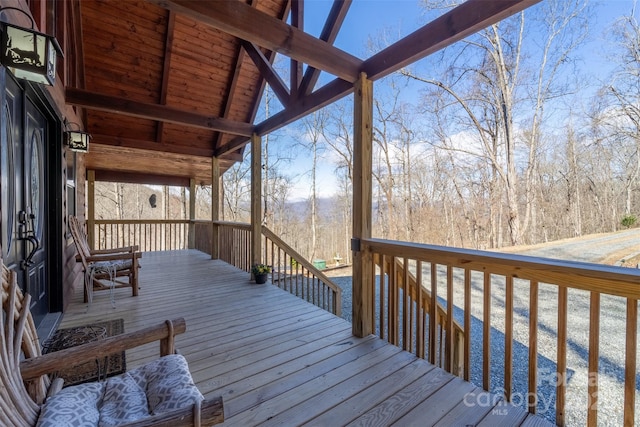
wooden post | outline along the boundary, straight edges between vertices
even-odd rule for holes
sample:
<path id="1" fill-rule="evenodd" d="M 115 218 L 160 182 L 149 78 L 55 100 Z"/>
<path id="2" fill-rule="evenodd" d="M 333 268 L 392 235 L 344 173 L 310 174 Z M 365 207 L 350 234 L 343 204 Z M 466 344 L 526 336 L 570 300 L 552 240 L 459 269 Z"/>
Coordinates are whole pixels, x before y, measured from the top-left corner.
<path id="1" fill-rule="evenodd" d="M 212 223 L 211 248 L 211 259 L 219 259 L 219 227 L 218 222 L 220 218 L 220 201 L 221 197 L 220 180 L 220 166 L 218 157 L 212 157 L 212 185 L 211 189 L 212 197 L 211 201 Z"/>
<path id="2" fill-rule="evenodd" d="M 253 134 L 251 138 L 251 265 L 261 263 L 261 230 L 262 214 L 261 207 L 262 193 L 261 195 L 262 185 L 261 137 L 256 134 Z"/>
<path id="3" fill-rule="evenodd" d="M 87 228 L 87 236 L 89 245 L 91 249 L 96 249 L 95 238 L 95 170 L 87 170 L 87 179 L 88 183 L 87 194 L 87 216 L 86 220 Z"/>
<path id="4" fill-rule="evenodd" d="M 353 294 L 352 301 L 353 317 L 352 326 L 354 336 L 363 337 L 374 332 L 374 326 L 372 322 L 373 312 L 373 276 L 372 257 L 370 253 L 362 250 L 359 239 L 371 237 L 372 209 L 372 110 L 373 88 L 372 82 L 368 80 L 365 73 L 361 73 L 359 80 L 355 83 L 354 100 L 354 132 L 353 207 L 353 242 L 352 246 L 353 254 Z"/>
<path id="5" fill-rule="evenodd" d="M 196 197 L 196 182 L 194 178 L 190 178 L 189 197 L 189 226 L 188 249 L 195 249 L 195 223 Z"/>

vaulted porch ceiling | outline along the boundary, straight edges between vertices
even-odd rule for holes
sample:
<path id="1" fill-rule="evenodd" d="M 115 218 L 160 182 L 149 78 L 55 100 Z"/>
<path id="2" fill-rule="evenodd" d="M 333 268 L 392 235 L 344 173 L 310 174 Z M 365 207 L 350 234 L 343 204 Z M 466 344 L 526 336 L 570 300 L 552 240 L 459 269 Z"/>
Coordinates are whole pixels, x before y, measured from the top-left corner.
<path id="1" fill-rule="evenodd" d="M 113 1 L 84 0 L 72 2 L 71 15 L 76 23 L 75 39 L 79 76 L 66 89 L 66 102 L 82 109 L 87 129 L 93 136 L 90 152 L 86 157 L 86 167 L 112 179 L 120 174 L 123 180 L 159 182 L 166 176 L 196 179 L 197 183 L 211 183 L 211 156 L 219 157 L 223 172 L 242 158 L 242 151 L 253 132 L 263 135 L 288 124 L 352 92 L 354 82 L 362 72 L 375 81 L 485 27 L 526 8 L 540 0 L 470 0 L 368 59 L 363 60 L 332 46 L 352 1 L 335 0 L 318 39 L 302 31 L 304 5 L 302 0 L 196 1 L 186 0 Z M 261 95 L 267 81 L 285 109 L 261 123 L 254 123 Z M 275 51 L 292 59 L 291 76 L 287 83 L 272 66 Z M 315 88 L 321 70 L 335 76 L 334 80 L 319 88 Z"/>

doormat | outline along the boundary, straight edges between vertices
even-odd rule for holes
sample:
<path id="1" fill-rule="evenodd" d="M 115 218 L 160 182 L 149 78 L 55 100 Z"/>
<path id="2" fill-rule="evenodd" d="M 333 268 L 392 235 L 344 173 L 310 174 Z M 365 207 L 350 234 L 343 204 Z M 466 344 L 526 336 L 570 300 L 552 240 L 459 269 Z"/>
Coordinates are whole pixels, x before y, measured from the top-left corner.
<path id="1" fill-rule="evenodd" d="M 122 334 L 124 330 L 124 319 L 116 319 L 111 321 L 99 322 L 84 326 L 57 330 L 52 337 L 43 344 L 43 354 L 49 353 L 111 336 Z M 102 380 L 108 377 L 126 372 L 126 364 L 125 351 L 87 362 L 52 373 L 51 378 L 63 378 L 66 386 Z"/>

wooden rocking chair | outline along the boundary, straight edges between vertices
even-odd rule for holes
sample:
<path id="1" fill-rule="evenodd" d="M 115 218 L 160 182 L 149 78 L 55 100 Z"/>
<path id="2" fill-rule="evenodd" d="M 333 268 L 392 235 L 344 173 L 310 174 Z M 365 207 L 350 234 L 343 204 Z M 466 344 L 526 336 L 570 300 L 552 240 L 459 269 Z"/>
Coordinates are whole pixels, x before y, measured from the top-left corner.
<path id="1" fill-rule="evenodd" d="M 92 292 L 100 290 L 110 290 L 114 288 L 131 287 L 133 296 L 138 296 L 138 270 L 139 266 L 138 259 L 142 256 L 138 246 L 133 246 L 103 250 L 91 250 L 88 243 L 86 234 L 83 227 L 75 216 L 69 216 L 69 225 L 78 254 L 76 260 L 82 263 L 85 276 L 84 302 L 91 302 Z M 116 279 L 119 277 L 128 277 L 126 282 Z"/>
<path id="2" fill-rule="evenodd" d="M 2 265 L 2 314 L 0 318 L 0 425 L 16 427 L 58 425 L 95 425 L 108 419 L 112 425 L 141 426 L 208 426 L 224 421 L 222 397 L 206 401 L 194 385 L 185 360 L 180 355 L 174 355 L 174 336 L 186 330 L 185 320 L 181 318 L 139 331 L 127 333 L 48 354 L 42 356 L 34 324 L 29 309 L 30 295 L 22 293 L 17 285 L 15 275 Z M 58 371 L 62 368 L 101 358 L 130 348 L 159 340 L 161 357 L 153 362 L 102 382 L 89 383 L 63 388 L 63 381 L 59 378 L 51 382 L 46 374 Z M 151 376 L 143 378 L 145 387 L 139 387 L 139 391 L 152 389 L 154 383 L 158 395 L 139 399 L 146 404 L 136 406 L 136 400 L 130 397 L 131 381 L 142 373 Z M 168 366 L 166 377 L 157 370 L 164 365 Z M 125 384 L 124 388 L 115 390 L 111 384 Z M 109 396 L 115 396 L 115 400 L 110 400 Z M 127 388 L 125 395 L 120 392 Z"/>

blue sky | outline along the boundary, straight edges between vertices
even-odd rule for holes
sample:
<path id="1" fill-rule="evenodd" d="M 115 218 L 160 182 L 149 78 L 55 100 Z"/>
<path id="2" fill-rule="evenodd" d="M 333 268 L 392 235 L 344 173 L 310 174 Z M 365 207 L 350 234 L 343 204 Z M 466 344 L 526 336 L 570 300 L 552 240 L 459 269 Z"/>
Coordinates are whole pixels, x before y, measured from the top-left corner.
<path id="1" fill-rule="evenodd" d="M 376 37 L 383 32 L 387 32 L 390 43 L 414 31 L 432 18 L 428 20 L 418 0 L 354 0 L 334 45 L 362 59 L 371 55 L 366 46 L 369 38 Z M 602 32 L 619 17 L 630 12 L 634 0 L 593 0 L 593 24 L 592 39 L 583 47 L 584 67 L 598 74 L 604 74 L 610 65 L 605 58 L 606 51 L 600 43 Z M 305 5 L 305 31 L 315 36 L 319 35 L 334 0 L 306 0 Z M 301 154 L 288 170 L 295 183 L 292 198 L 298 200 L 308 198 L 311 193 L 306 171 L 311 167 L 311 161 Z M 320 196 L 331 196 L 337 187 L 334 172 L 335 166 L 325 159 L 319 167 L 318 178 Z M 287 135 L 299 134 L 299 130 L 292 130 L 295 124 L 284 130 Z M 334 78 L 323 74 L 321 83 Z M 419 92 L 413 90 L 414 96 Z"/>

